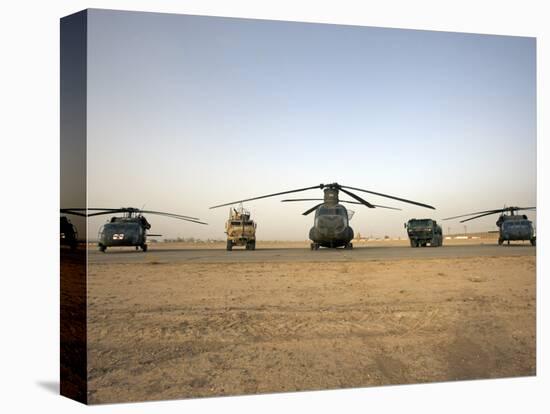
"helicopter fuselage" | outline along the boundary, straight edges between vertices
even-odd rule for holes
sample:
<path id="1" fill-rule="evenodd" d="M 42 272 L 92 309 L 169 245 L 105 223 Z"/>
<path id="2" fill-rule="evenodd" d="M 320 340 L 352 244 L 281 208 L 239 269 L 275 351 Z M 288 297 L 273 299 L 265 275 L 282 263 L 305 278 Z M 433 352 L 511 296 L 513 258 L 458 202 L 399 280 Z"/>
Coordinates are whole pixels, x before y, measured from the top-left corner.
<path id="1" fill-rule="evenodd" d="M 72 249 L 76 249 L 78 242 L 78 234 L 76 229 L 74 225 L 70 221 L 67 217 L 61 215 L 60 224 L 60 244 L 63 245 L 68 246 Z"/>
<path id="2" fill-rule="evenodd" d="M 100 228 L 99 235 L 99 244 L 100 250 L 104 251 L 106 247 L 117 246 L 133 246 L 140 247 L 144 250 L 146 250 L 147 230 L 151 226 L 143 216 L 135 216 L 133 217 L 114 217 Z"/>
<path id="3" fill-rule="evenodd" d="M 309 237 L 313 242 L 319 246 L 333 248 L 348 246 L 354 236 L 353 230 L 349 225 L 349 221 L 347 209 L 340 204 L 333 202 L 328 202 L 321 205 L 317 208 L 315 214 L 314 225 L 310 230 Z"/>
<path id="4" fill-rule="evenodd" d="M 526 215 L 501 215 L 496 223 L 499 228 L 499 244 L 501 244 L 505 241 L 530 241 L 534 245 L 534 229 L 531 221 L 527 217 Z"/>

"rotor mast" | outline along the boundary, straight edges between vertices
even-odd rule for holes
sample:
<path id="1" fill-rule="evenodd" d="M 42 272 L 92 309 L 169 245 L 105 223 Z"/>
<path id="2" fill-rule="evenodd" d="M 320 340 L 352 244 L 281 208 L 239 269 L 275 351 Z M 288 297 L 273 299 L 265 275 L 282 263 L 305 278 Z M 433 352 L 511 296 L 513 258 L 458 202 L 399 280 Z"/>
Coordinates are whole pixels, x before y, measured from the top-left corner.
<path id="1" fill-rule="evenodd" d="M 337 187 L 329 185 L 330 186 L 325 186 L 324 190 L 323 188 L 324 194 L 324 203 L 328 204 L 329 205 L 335 205 L 339 203 L 339 191 Z"/>

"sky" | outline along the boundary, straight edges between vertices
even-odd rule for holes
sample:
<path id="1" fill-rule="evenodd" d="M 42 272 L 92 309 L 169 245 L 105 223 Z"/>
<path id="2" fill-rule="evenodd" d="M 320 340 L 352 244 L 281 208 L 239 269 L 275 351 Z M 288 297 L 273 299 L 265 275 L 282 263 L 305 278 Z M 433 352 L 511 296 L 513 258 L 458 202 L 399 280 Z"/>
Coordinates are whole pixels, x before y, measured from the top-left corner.
<path id="1" fill-rule="evenodd" d="M 88 100 L 87 105 L 88 207 L 136 207 L 194 216 L 209 222 L 208 227 L 158 216 L 148 216 L 153 232 L 169 237 L 222 238 L 229 208 L 209 209 L 213 205 L 265 194 L 333 182 L 397 196 L 433 205 L 436 211 L 361 193 L 371 203 L 403 208 L 397 211 L 352 206 L 355 213 L 350 225 L 363 236 L 407 237 L 402 224 L 410 218 L 440 218 L 506 206 L 536 206 L 536 40 L 531 38 L 289 22 L 99 10 L 91 10 L 88 15 Z M 313 203 L 280 203 L 284 196 L 244 203 L 258 223 L 258 239 L 306 240 L 314 217 L 300 215 Z M 466 223 L 468 232 L 495 230 L 496 215 Z M 442 222 L 444 232 L 464 232 L 464 225 L 455 220 Z M 90 219 L 90 237 L 94 237 L 107 216 Z M 295 194 L 297 198 L 322 198 L 321 189 Z"/>

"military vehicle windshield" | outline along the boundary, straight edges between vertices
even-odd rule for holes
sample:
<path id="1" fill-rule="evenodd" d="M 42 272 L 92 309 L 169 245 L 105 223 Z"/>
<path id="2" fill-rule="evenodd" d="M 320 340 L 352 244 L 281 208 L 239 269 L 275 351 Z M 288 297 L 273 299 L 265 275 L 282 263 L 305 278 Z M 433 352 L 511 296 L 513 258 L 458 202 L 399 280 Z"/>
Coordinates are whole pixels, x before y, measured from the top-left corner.
<path id="1" fill-rule="evenodd" d="M 231 225 L 235 226 L 242 225 L 253 225 L 253 221 L 249 221 L 244 221 L 244 224 L 243 221 L 231 221 Z"/>
<path id="2" fill-rule="evenodd" d="M 423 219 L 421 220 L 412 220 L 409 222 L 409 226 L 412 227 L 428 227 L 432 226 L 432 220 L 428 219 Z"/>

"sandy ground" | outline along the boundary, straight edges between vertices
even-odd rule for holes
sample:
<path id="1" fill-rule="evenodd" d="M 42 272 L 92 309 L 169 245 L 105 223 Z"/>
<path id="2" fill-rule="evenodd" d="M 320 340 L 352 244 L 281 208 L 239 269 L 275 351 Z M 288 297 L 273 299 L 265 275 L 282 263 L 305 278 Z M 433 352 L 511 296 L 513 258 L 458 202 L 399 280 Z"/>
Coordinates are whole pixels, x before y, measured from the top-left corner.
<path id="1" fill-rule="evenodd" d="M 207 263 L 89 264 L 88 285 L 89 305 L 88 314 L 89 402 L 96 403 L 368 386 L 468 379 L 535 375 L 535 353 L 535 256 L 451 259 L 399 260 L 359 262 L 253 263 Z"/>

